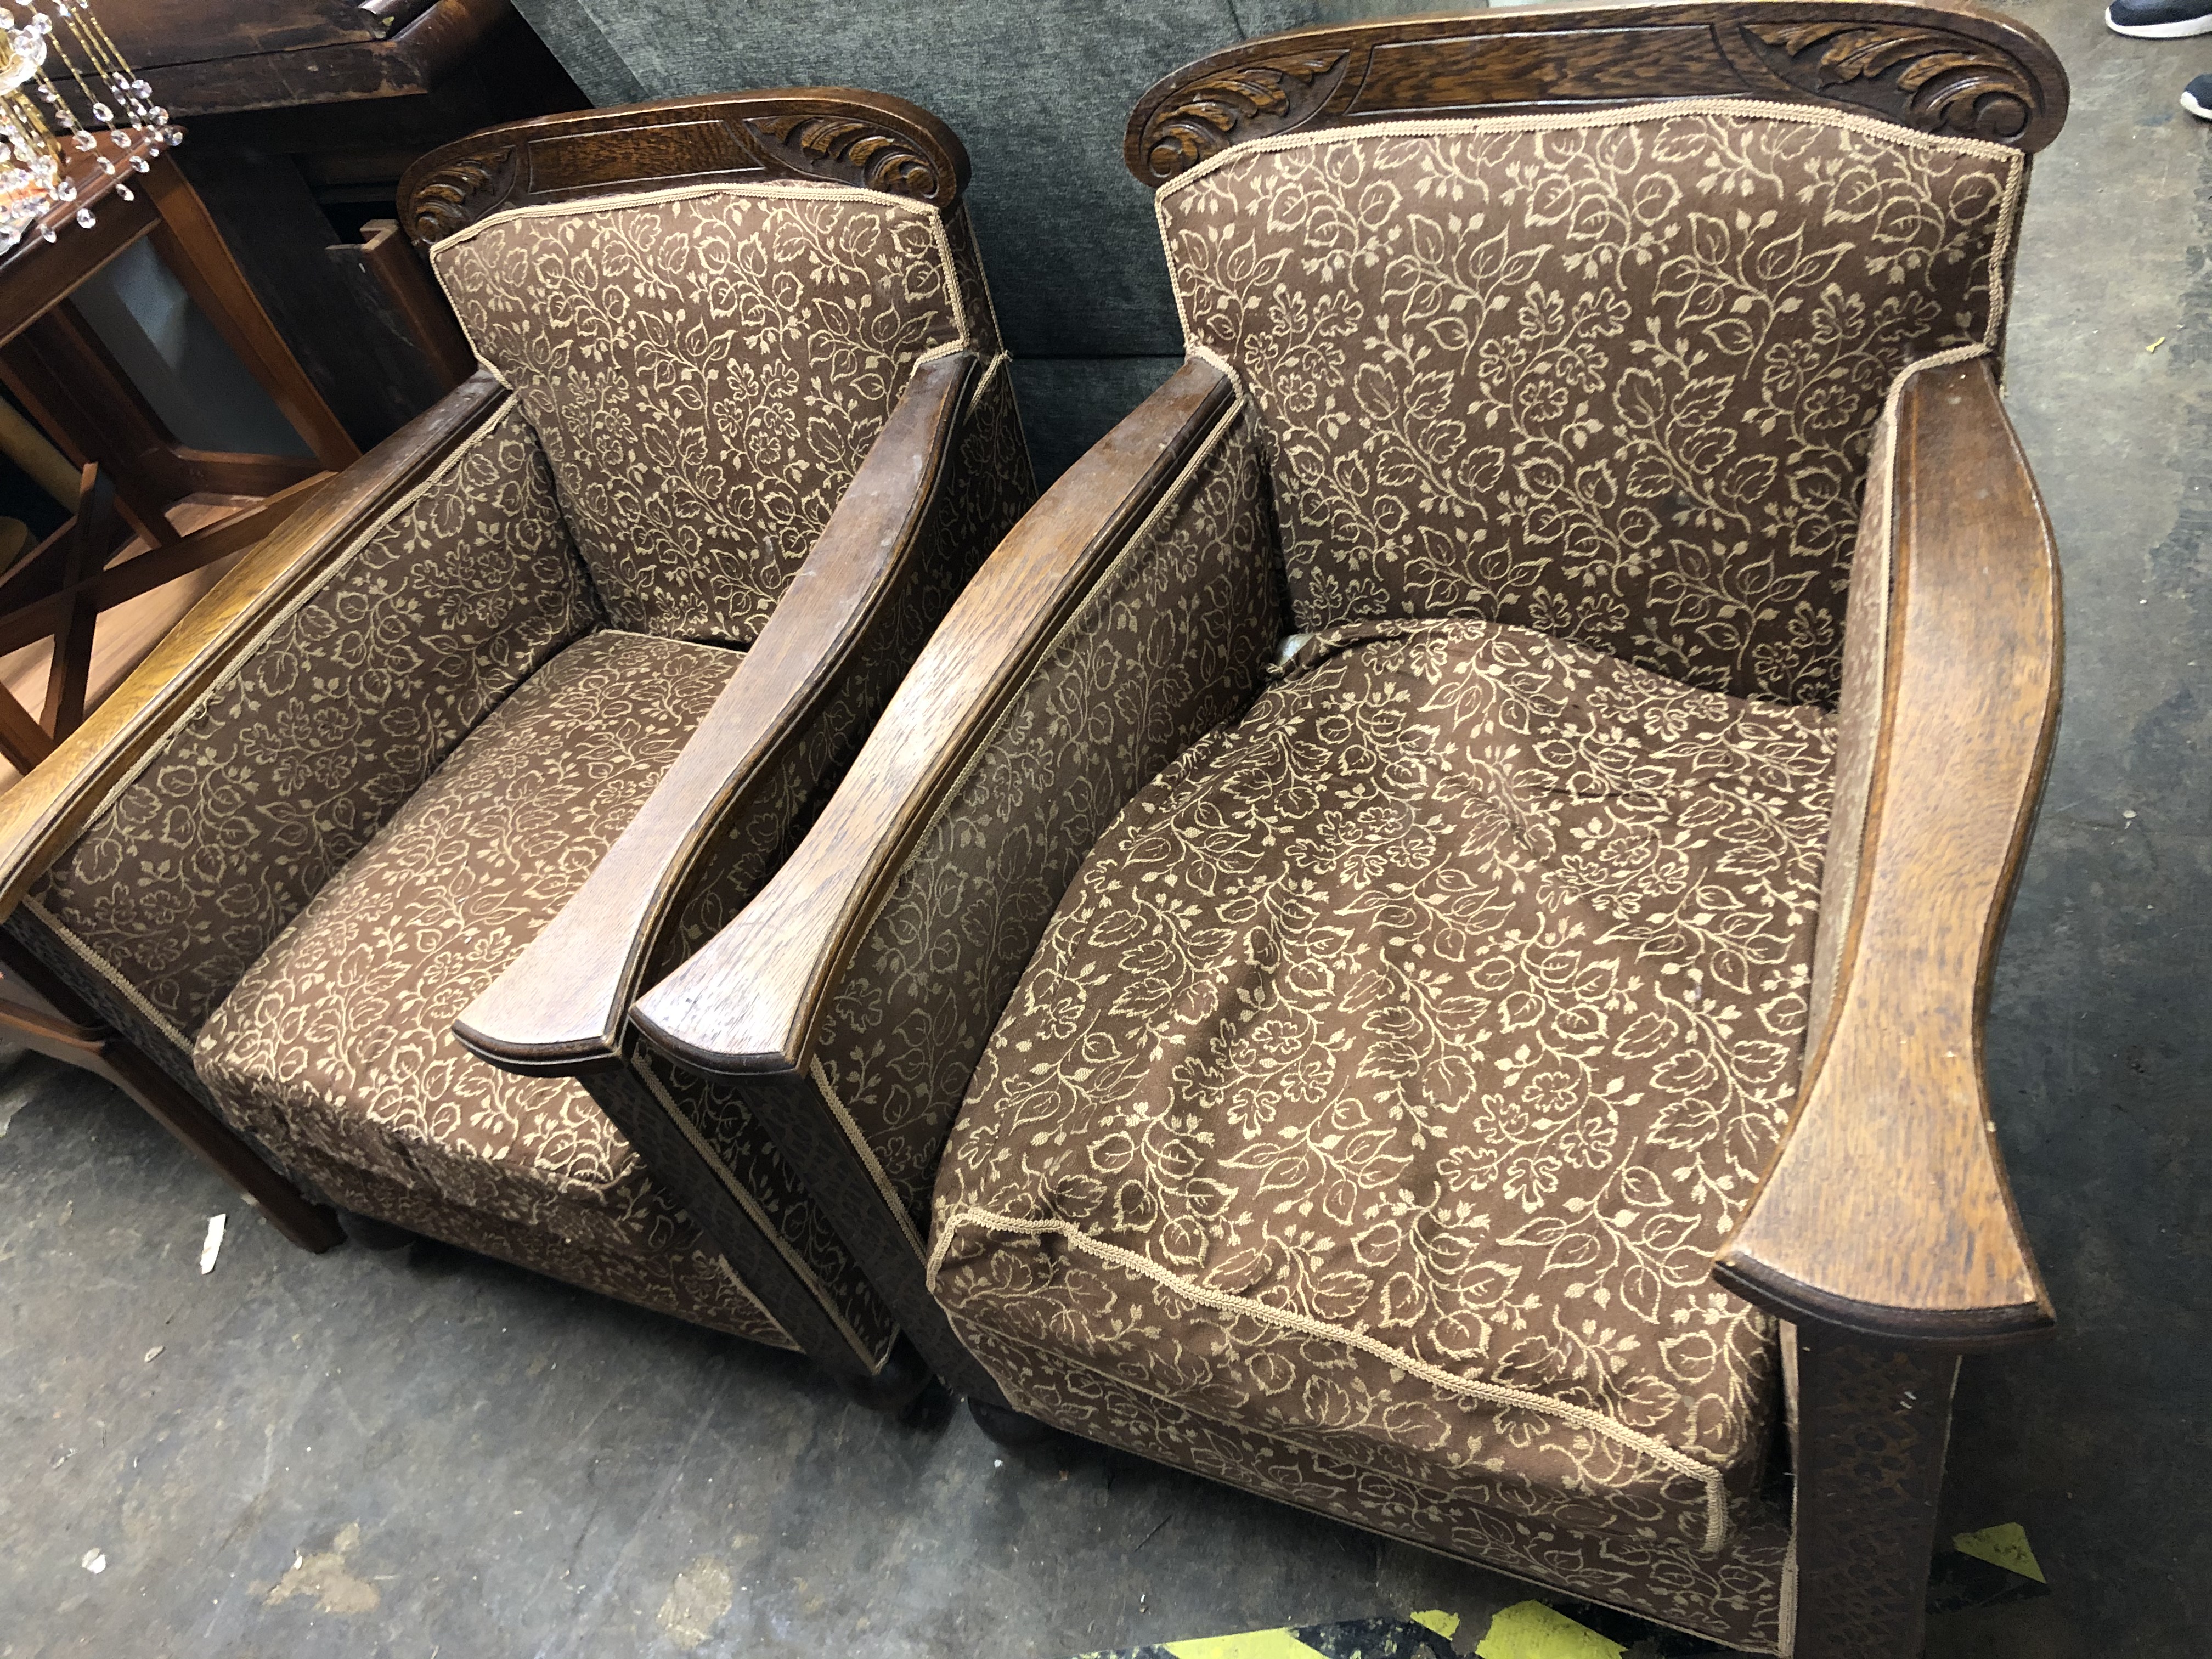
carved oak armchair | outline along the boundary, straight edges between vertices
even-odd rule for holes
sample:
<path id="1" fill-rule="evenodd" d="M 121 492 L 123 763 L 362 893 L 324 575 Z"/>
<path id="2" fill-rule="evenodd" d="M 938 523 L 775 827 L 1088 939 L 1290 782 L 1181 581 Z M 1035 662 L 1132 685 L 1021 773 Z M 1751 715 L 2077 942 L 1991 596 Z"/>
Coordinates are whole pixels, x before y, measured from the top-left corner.
<path id="1" fill-rule="evenodd" d="M 1031 510 L 949 613 L 805 842 L 732 925 L 638 1003 L 637 1030 L 769 1127 L 930 1361 L 1002 1432 L 1030 1418 L 1748 1650 L 1900 1659 L 1916 1651 L 1957 1354 L 2033 1336 L 2051 1322 L 1990 1138 L 1978 1047 L 1984 987 L 2056 709 L 2057 589 L 2048 528 L 1994 380 L 2027 159 L 2063 118 L 2064 76 L 2033 33 L 1979 9 L 1787 1 L 1510 11 L 1307 32 L 1253 43 L 1170 76 L 1132 116 L 1127 160 L 1157 201 L 1190 361 Z"/>
<path id="2" fill-rule="evenodd" d="M 570 1077 L 507 1073 L 465 1049 L 451 1023 L 495 981 L 511 1000 L 576 1000 L 578 967 L 595 970 L 596 1018 L 619 1030 L 639 974 L 665 971 L 731 914 L 794 842 L 951 598 L 1034 494 L 986 289 L 959 200 L 967 161 L 953 135 L 898 100 L 831 90 L 756 93 L 552 118 L 493 130 L 425 156 L 404 181 L 402 206 L 483 364 L 480 373 L 358 465 L 230 575 L 83 728 L 0 805 L 0 893 L 9 947 L 119 1032 L 142 1101 L 240 1154 L 255 1146 L 368 1243 L 428 1234 L 719 1329 L 807 1352 L 863 1390 L 879 1378 L 896 1328 L 772 1149 L 731 1150 L 712 1199 L 738 1223 L 703 1240 L 691 1163 L 654 1167 L 667 1119 L 631 1126 Z M 587 880 L 598 882 L 589 927 L 509 970 Z"/>

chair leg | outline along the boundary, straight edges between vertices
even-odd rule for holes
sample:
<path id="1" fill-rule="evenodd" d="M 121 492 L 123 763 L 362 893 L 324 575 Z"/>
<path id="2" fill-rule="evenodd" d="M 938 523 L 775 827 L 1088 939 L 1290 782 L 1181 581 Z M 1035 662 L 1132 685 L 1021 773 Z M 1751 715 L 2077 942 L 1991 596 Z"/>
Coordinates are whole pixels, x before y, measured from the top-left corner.
<path id="1" fill-rule="evenodd" d="M 1922 1649 L 1926 1596 L 1959 1358 L 1954 1354 L 1881 1346 L 1814 1326 L 1783 1327 L 1795 1358 L 1796 1547 L 1795 1659 L 1916 1659 Z"/>
<path id="2" fill-rule="evenodd" d="M 406 1248 L 417 1241 L 420 1236 L 403 1227 L 340 1207 L 336 1212 L 337 1221 L 346 1238 L 364 1249 L 378 1252 L 391 1251 Z"/>
<path id="3" fill-rule="evenodd" d="M 969 1413 L 980 1430 L 994 1443 L 1015 1450 L 1043 1444 L 1062 1432 L 1045 1422 L 1005 1406 L 996 1405 L 972 1395 L 967 1400 Z"/>
<path id="4" fill-rule="evenodd" d="M 872 1377 L 840 1380 L 847 1397 L 866 1408 L 889 1416 L 902 1413 L 933 1380 L 934 1372 L 903 1334 L 896 1341 L 884 1365 Z"/>

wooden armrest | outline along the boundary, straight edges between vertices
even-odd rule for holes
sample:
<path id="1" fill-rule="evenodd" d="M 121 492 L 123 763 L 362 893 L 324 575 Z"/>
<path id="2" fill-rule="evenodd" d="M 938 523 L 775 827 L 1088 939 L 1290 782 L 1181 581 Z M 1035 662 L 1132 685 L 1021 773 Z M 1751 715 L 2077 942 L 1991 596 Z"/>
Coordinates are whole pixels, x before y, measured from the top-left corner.
<path id="1" fill-rule="evenodd" d="M 173 728 L 276 614 L 317 583 L 367 526 L 434 472 L 460 444 L 504 407 L 507 392 L 490 374 L 479 373 L 338 475 L 223 575 L 112 694 L 20 783 L 0 797 L 0 919 L 10 915 L 27 890 L 94 817 L 106 796 Z"/>
<path id="2" fill-rule="evenodd" d="M 618 1064 L 624 1019 L 658 937 L 697 862 L 783 748 L 835 690 L 847 668 L 883 622 L 925 538 L 932 507 L 954 462 L 961 412 L 979 363 L 964 351 L 933 360 L 919 368 L 813 549 L 726 688 L 643 807 L 563 910 L 454 1024 L 456 1036 L 488 1062 L 527 1075 L 579 1075 Z"/>
<path id="3" fill-rule="evenodd" d="M 1985 359 L 1924 370 L 1907 384 L 1898 409 L 1893 490 L 1891 607 L 1872 775 L 1852 902 L 1821 925 L 1844 927 L 1832 1012 L 1806 1069 L 1795 1119 L 1759 1191 L 1713 1267 L 1717 1282 L 1771 1311 L 1901 1345 L 1961 1349 L 2005 1345 L 2047 1330 L 2054 1316 L 2016 1214 L 1989 1113 L 1980 1045 L 1989 977 L 2043 778 L 2059 701 L 2059 586 L 2051 529 Z"/>
<path id="4" fill-rule="evenodd" d="M 632 1015 L 642 1036 L 684 1064 L 719 1076 L 798 1073 L 839 978 L 909 852 L 1051 641 L 1235 401 L 1229 379 L 1206 363 L 1189 362 L 1094 447 L 1016 526 L 953 606 L 896 693 L 854 766 L 801 846 L 733 921 L 639 1002 Z"/>

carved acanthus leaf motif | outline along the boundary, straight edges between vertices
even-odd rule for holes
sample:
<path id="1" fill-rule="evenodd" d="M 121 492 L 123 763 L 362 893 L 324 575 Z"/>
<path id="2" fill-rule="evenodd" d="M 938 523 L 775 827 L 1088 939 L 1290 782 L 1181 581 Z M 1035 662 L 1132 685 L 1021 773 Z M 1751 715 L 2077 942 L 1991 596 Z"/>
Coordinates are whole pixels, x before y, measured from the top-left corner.
<path id="1" fill-rule="evenodd" d="M 460 158 L 434 172 L 414 192 L 412 234 L 418 241 L 428 245 L 450 234 L 501 204 L 512 191 L 517 172 L 517 154 L 513 145 Z"/>
<path id="2" fill-rule="evenodd" d="M 941 181 L 937 166 L 908 137 L 850 118 L 818 115 L 787 115 L 747 118 L 744 125 L 762 147 L 798 172 L 927 201 L 937 198 Z"/>
<path id="3" fill-rule="evenodd" d="M 1237 64 L 1179 88 L 1148 119 L 1142 137 L 1146 162 L 1155 182 L 1165 182 L 1233 143 L 1296 127 L 1317 112 L 1342 79 L 1349 52 L 1340 50 Z"/>
<path id="4" fill-rule="evenodd" d="M 1742 27 L 1747 40 L 1770 49 L 1758 54 L 1775 73 L 1805 91 L 1832 95 L 1837 88 L 1852 88 L 1857 100 L 1917 126 L 2002 141 L 2015 139 L 2026 130 L 2038 106 L 2034 81 L 2021 64 L 2003 51 L 1962 34 L 1902 24 L 1817 21 Z"/>

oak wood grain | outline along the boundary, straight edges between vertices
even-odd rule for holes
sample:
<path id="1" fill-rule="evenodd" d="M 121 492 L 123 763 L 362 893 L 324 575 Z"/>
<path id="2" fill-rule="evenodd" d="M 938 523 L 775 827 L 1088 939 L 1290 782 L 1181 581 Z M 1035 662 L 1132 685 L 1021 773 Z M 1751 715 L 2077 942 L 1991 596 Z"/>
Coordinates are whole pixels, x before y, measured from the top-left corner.
<path id="1" fill-rule="evenodd" d="M 969 161 L 958 138 L 936 117 L 901 98 L 848 88 L 798 88 L 661 100 L 609 110 L 556 114 L 492 128 L 428 152 L 410 167 L 398 191 L 400 223 L 418 245 L 428 246 L 501 209 L 550 202 L 568 202 L 664 185 L 793 179 L 832 182 L 889 191 L 949 209 L 966 186 Z"/>
<path id="2" fill-rule="evenodd" d="M 961 351 L 921 365 L 797 575 L 726 686 L 643 807 L 562 911 L 454 1024 L 455 1035 L 477 1054 L 508 1070 L 537 1074 L 577 1074 L 619 1065 L 622 1028 L 640 977 L 694 867 L 785 746 L 801 732 L 875 634 L 890 622 L 889 611 L 921 547 L 932 506 L 953 464 L 961 410 L 979 367 L 974 355 Z"/>
<path id="3" fill-rule="evenodd" d="M 490 375 L 480 373 L 353 465 L 240 561 L 114 693 L 23 781 L 0 798 L 0 919 L 12 912 L 28 888 L 88 822 L 106 793 L 173 725 L 249 642 L 262 624 L 314 582 L 369 522 L 428 477 L 456 447 L 504 406 L 507 393 Z"/>
<path id="4" fill-rule="evenodd" d="M 1208 364 L 1190 362 L 1079 461 L 1017 525 L 952 607 L 886 708 L 862 751 L 805 842 L 736 920 L 637 1003 L 633 1017 L 642 1036 L 683 1064 L 720 1076 L 800 1072 L 831 991 L 903 860 L 974 750 L 1066 619 L 1233 401 L 1229 380 Z"/>
<path id="5" fill-rule="evenodd" d="M 1987 1099 L 1981 1042 L 1990 974 L 2048 758 L 2060 692 L 2060 590 L 2051 531 L 1985 360 L 1926 370 L 1910 382 L 1899 405 L 1894 494 L 1891 615 L 1874 771 L 1850 915 L 1822 921 L 1845 928 L 1832 1016 L 1806 1067 L 1795 1119 L 1757 1196 L 1715 1264 L 1718 1282 L 1772 1312 L 1901 1344 L 1960 1349 L 2015 1342 L 2047 1330 L 2054 1318 L 2006 1182 Z"/>
<path id="6" fill-rule="evenodd" d="M 1240 42 L 1175 71 L 1140 99 L 1126 129 L 1124 161 L 1139 182 L 1155 188 L 1234 144 L 1270 136 L 1392 119 L 1569 112 L 1686 97 L 1730 97 L 1809 104 L 1869 114 L 1921 131 L 1992 139 L 2032 153 L 2049 143 L 2064 121 L 2069 93 L 2063 66 L 2038 34 L 2001 14 L 1965 3 L 1897 4 L 1883 0 L 1716 0 L 1658 4 L 1632 3 L 1492 9 L 1299 30 Z"/>

